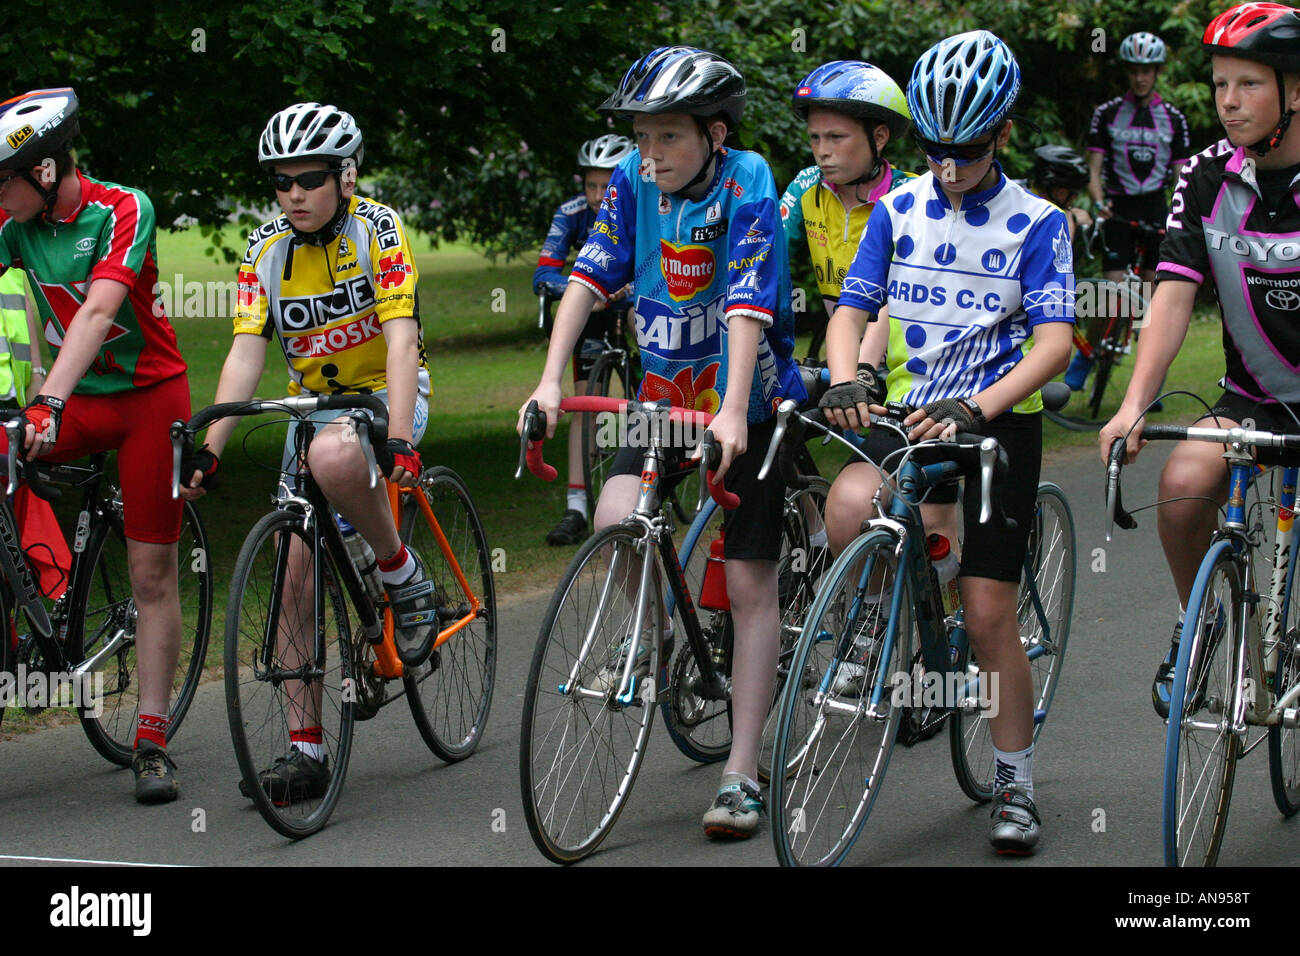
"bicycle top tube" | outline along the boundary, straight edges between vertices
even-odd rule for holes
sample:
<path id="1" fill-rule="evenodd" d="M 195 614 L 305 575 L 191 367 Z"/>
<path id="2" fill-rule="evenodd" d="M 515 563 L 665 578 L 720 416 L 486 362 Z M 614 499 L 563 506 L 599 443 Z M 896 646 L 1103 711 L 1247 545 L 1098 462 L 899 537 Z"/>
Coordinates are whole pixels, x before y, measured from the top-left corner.
<path id="1" fill-rule="evenodd" d="M 664 402 L 639 402 L 600 396 L 575 396 L 562 399 L 560 406 L 562 412 L 641 414 L 652 422 L 664 419 L 679 423 L 708 426 L 714 417 L 711 413 L 668 405 Z M 533 474 L 545 481 L 553 481 L 557 474 L 556 469 L 544 461 L 543 448 L 546 424 L 535 402 L 531 402 L 525 411 L 524 428 L 521 434 L 521 465 L 525 464 Z M 720 453 L 711 433 L 706 430 L 702 442 L 701 459 L 706 471 L 708 492 L 719 505 L 728 510 L 734 510 L 739 504 L 739 498 L 714 479 Z M 652 427 L 650 431 L 651 441 L 646 454 L 655 454 L 659 443 L 659 429 Z"/>
<path id="2" fill-rule="evenodd" d="M 170 431 L 173 449 L 172 488 L 173 499 L 179 497 L 180 468 L 182 457 L 193 452 L 195 434 L 219 419 L 229 417 L 247 417 L 268 413 L 287 413 L 298 419 L 306 419 L 312 412 L 320 410 L 363 410 L 371 413 L 369 420 L 356 419 L 357 430 L 369 433 L 360 444 L 370 470 L 372 487 L 376 484 L 375 473 L 377 466 L 385 475 L 393 469 L 393 457 L 386 447 L 388 431 L 388 410 L 383 401 L 372 394 L 353 393 L 325 394 L 303 394 L 275 399 L 252 399 L 247 401 L 216 404 L 201 410 L 187 422 L 174 421 Z"/>

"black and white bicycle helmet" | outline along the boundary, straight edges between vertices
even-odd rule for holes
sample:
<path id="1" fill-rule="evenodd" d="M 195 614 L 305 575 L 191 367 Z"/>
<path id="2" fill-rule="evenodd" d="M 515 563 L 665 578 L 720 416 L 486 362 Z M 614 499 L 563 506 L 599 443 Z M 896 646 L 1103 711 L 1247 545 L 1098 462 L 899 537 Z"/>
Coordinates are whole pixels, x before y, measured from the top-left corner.
<path id="1" fill-rule="evenodd" d="M 629 155 L 636 150 L 636 146 L 628 137 L 612 134 L 606 134 L 583 143 L 578 152 L 578 166 L 583 169 L 593 168 L 604 169 L 612 169 Z"/>
<path id="2" fill-rule="evenodd" d="M 351 115 L 332 105 L 310 102 L 293 105 L 275 114 L 268 122 L 259 140 L 258 161 L 267 170 L 277 163 L 312 159 L 330 161 L 341 167 L 348 159 L 357 167 L 361 165 L 363 154 L 362 133 Z"/>
<path id="3" fill-rule="evenodd" d="M 1090 179 L 1090 170 L 1084 157 L 1070 147 L 1052 144 L 1041 146 L 1034 150 L 1035 157 L 1032 182 L 1048 187 L 1062 187 L 1076 191 L 1086 187 Z"/>
<path id="4" fill-rule="evenodd" d="M 714 53 L 687 46 L 660 47 L 640 59 L 626 72 L 616 89 L 599 108 L 604 111 L 653 114 L 684 113 L 700 117 L 723 113 L 732 127 L 738 125 L 743 112 L 747 89 L 743 75 L 726 59 Z"/>

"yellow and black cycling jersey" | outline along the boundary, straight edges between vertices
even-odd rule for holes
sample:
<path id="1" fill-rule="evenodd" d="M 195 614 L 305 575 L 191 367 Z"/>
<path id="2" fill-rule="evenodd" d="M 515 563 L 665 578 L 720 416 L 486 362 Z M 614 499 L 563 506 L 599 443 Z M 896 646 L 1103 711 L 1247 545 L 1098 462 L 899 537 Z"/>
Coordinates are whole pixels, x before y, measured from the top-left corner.
<path id="1" fill-rule="evenodd" d="M 353 196 L 333 238 L 323 245 L 310 244 L 294 231 L 284 215 L 252 232 L 239 274 L 234 333 L 278 337 L 290 368 L 289 394 L 380 391 L 386 387 L 387 344 L 380 327 L 392 318 L 414 318 L 417 324 L 420 379 L 427 392 L 427 365 L 419 319 L 416 264 L 397 212 L 380 202 Z"/>
<path id="2" fill-rule="evenodd" d="M 872 209 L 879 199 L 915 174 L 896 169 L 884 161 L 883 176 L 863 202 L 846 211 L 838 190 L 852 187 L 836 187 L 823 181 L 820 169 L 816 164 L 801 171 L 787 189 L 781 199 L 781 213 L 788 246 L 792 248 L 806 237 L 821 295 L 828 299 L 837 300 L 841 293 L 841 286 L 855 255 Z"/>

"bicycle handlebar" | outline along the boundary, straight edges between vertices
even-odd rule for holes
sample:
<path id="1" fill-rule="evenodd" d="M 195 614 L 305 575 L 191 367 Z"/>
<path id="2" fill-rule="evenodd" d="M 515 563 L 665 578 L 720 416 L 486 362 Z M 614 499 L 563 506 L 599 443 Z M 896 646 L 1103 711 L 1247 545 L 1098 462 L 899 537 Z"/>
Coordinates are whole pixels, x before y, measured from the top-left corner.
<path id="1" fill-rule="evenodd" d="M 361 440 L 360 445 L 367 462 L 372 489 L 377 483 L 375 474 L 377 468 L 385 475 L 394 467 L 393 455 L 386 448 L 388 433 L 388 410 L 383 401 L 371 394 L 342 393 L 327 395 L 300 395 L 271 400 L 257 399 L 213 405 L 201 410 L 187 422 L 173 421 L 170 431 L 173 449 L 172 462 L 172 497 L 179 498 L 181 464 L 183 459 L 193 453 L 195 434 L 220 419 L 228 417 L 248 417 L 269 412 L 288 412 L 301 419 L 316 410 L 368 410 L 373 418 L 355 414 L 352 419 Z"/>
<path id="2" fill-rule="evenodd" d="M 617 413 L 636 412 L 649 416 L 666 414 L 671 421 L 707 426 L 713 419 L 712 414 L 668 405 L 662 403 L 636 402 L 600 396 L 573 396 L 562 400 L 560 407 L 561 412 Z M 544 481 L 553 481 L 557 474 L 556 469 L 544 461 L 542 448 L 545 438 L 547 422 L 536 402 L 532 400 L 525 410 L 521 441 L 519 464 L 515 474 L 517 480 L 525 468 Z M 721 459 L 721 451 L 710 431 L 706 431 L 701 443 L 701 468 L 710 494 L 723 509 L 734 510 L 739 504 L 739 498 L 715 480 L 715 470 Z"/>
<path id="3" fill-rule="evenodd" d="M 1139 437 L 1145 440 L 1187 440 L 1255 447 L 1269 447 L 1287 450 L 1300 450 L 1300 435 L 1282 434 L 1240 427 L 1221 428 L 1164 424 L 1145 425 Z M 1106 540 L 1111 541 L 1113 525 L 1117 525 L 1124 530 L 1134 530 L 1137 526 L 1136 520 L 1122 505 L 1120 477 L 1126 456 L 1126 442 L 1124 438 L 1115 438 L 1110 448 L 1107 467 L 1106 504 L 1108 519 Z"/>
<path id="4" fill-rule="evenodd" d="M 6 452 L 6 468 L 7 482 L 5 495 L 10 498 L 16 491 L 19 481 L 19 471 L 30 489 L 41 499 L 52 502 L 61 496 L 60 490 L 47 483 L 39 473 L 34 463 L 25 457 L 25 437 L 26 421 L 21 410 L 17 410 L 4 424 L 7 445 Z"/>

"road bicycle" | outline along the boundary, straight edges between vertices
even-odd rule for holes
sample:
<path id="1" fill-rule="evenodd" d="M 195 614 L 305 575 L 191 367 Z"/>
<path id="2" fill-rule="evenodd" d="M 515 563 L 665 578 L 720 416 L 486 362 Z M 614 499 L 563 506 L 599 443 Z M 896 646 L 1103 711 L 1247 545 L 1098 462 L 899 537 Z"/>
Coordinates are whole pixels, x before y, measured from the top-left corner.
<path id="1" fill-rule="evenodd" d="M 225 637 L 225 681 L 229 724 L 242 778 L 241 788 L 273 829 L 294 840 L 315 833 L 327 822 L 341 794 L 351 752 L 354 721 L 372 718 L 385 705 L 404 696 L 423 741 L 442 761 L 456 762 L 474 753 L 484 730 L 492 699 L 497 649 L 495 593 L 490 551 L 468 488 L 456 472 L 442 466 L 425 469 L 416 488 L 389 488 L 390 503 L 401 539 L 418 553 L 435 588 L 439 633 L 429 660 L 415 668 L 402 667 L 393 644 L 393 617 L 375 567 L 360 569 L 351 556 L 333 510 L 303 464 L 317 425 L 308 416 L 318 410 L 354 411 L 348 416 L 375 482 L 377 465 L 389 472 L 386 405 L 373 395 L 305 396 L 214 405 L 172 428 L 176 482 L 180 461 L 199 430 L 224 417 L 286 412 L 297 420 L 295 466 L 282 473 L 274 510 L 256 522 L 241 547 L 230 585 Z M 321 727 L 328 782 L 316 790 L 288 792 L 269 771 L 292 750 L 291 732 L 316 724 Z"/>
<path id="2" fill-rule="evenodd" d="M 115 765 L 130 767 L 138 721 L 139 697 L 136 644 L 136 611 L 129 579 L 121 491 L 105 474 L 106 452 L 91 456 L 88 466 L 21 460 L 23 425 L 20 418 L 5 422 L 7 488 L 0 515 L 0 617 L 5 623 L 2 672 L 15 676 L 17 690 L 24 675 L 42 674 L 48 686 L 61 683 L 72 693 L 83 729 L 95 750 Z M 170 696 L 168 740 L 178 732 L 202 678 L 211 624 L 213 584 L 206 532 L 195 507 L 185 503 L 177 551 L 182 624 L 178 662 Z M 63 487 L 82 490 L 67 586 L 48 610 L 27 553 L 42 544 L 22 541 L 13 497 L 21 478 L 38 497 L 55 500 Z M 45 703 L 57 706 L 51 692 Z M 44 709 L 36 704 L 28 712 Z"/>
<path id="3" fill-rule="evenodd" d="M 546 614 L 530 668 L 521 738 L 521 789 L 529 830 L 542 853 L 555 862 L 570 863 L 586 857 L 601 844 L 624 808 L 644 755 L 656 704 L 661 706 L 675 743 L 697 761 L 722 759 L 730 748 L 730 621 L 720 608 L 703 617 L 697 609 L 697 591 L 673 547 L 671 511 L 663 509 L 663 487 L 677 472 L 661 427 L 650 427 L 639 498 L 632 516 L 595 534 L 579 549 L 556 590 Z M 626 412 L 630 419 L 705 428 L 711 415 L 654 404 L 579 397 L 562 401 L 562 411 Z M 555 473 L 540 457 L 545 424 L 534 402 L 525 412 L 519 464 L 548 481 Z M 716 447 L 707 431 L 702 442 L 701 481 L 717 504 L 729 509 L 739 501 L 710 478 Z M 806 543 L 801 500 L 785 510 L 786 534 Z M 682 553 L 694 555 L 714 516 L 707 514 L 695 521 Z M 790 564 L 779 576 L 784 588 L 796 587 Z M 666 637 L 668 619 L 675 620 L 675 634 Z M 682 645 L 675 660 L 672 650 L 680 637 Z"/>
<path id="4" fill-rule="evenodd" d="M 1222 527 L 1214 533 L 1189 596 L 1172 685 L 1163 769 L 1162 836 L 1164 859 L 1167 866 L 1214 866 L 1224 837 L 1238 760 L 1267 740 L 1271 788 L 1278 810 L 1288 818 L 1300 810 L 1300 628 L 1295 609 L 1294 517 L 1298 468 L 1294 463 L 1265 470 L 1254 463 L 1254 448 L 1282 449 L 1288 461 L 1300 461 L 1300 436 L 1259 431 L 1247 426 L 1224 428 L 1146 425 L 1140 436 L 1147 440 L 1191 440 L 1223 444 L 1230 472 L 1228 498 Z M 1123 508 L 1120 484 L 1126 442 L 1118 438 L 1110 450 L 1107 484 L 1107 508 L 1111 522 L 1129 530 L 1137 523 Z M 1257 576 L 1268 575 L 1267 591 L 1257 588 Z M 1247 503 L 1252 489 L 1257 500 Z"/>
<path id="5" fill-rule="evenodd" d="M 994 795 L 994 759 L 987 712 L 998 696 L 969 647 L 961 610 L 946 616 L 917 506 L 930 488 L 977 472 L 981 490 L 981 521 L 1005 522 L 999 498 L 1007 462 L 995 439 L 960 434 L 951 442 L 928 441 L 903 448 L 883 464 L 892 498 L 886 507 L 879 491 L 873 503 L 878 514 L 825 572 L 804 622 L 780 699 L 774 754 L 770 804 L 775 850 L 783 866 L 838 865 L 850 854 L 880 791 L 906 708 L 930 708 L 936 721 L 947 715 L 952 763 L 961 789 L 973 800 L 986 803 Z M 1037 742 L 1057 687 L 1069 634 L 1075 582 L 1075 525 L 1065 496 L 1057 486 L 1045 481 L 1039 485 L 1017 608 L 1022 645 L 1030 661 L 1034 687 L 1034 738 Z M 765 468 L 770 466 L 788 430 L 826 429 L 818 414 L 802 415 L 788 402 L 780 408 Z M 891 415 L 877 419 L 873 427 L 899 427 L 910 408 L 891 406 Z M 863 662 L 846 672 L 849 661 Z"/>
<path id="6" fill-rule="evenodd" d="M 612 306 L 604 313 L 592 312 L 592 320 L 604 318 L 602 334 L 603 347 L 594 357 L 594 363 L 587 378 L 586 395 L 631 400 L 637 395 L 642 379 L 640 356 L 631 322 L 630 303 L 624 302 Z M 588 498 L 588 513 L 592 515 L 614 453 L 602 439 L 594 415 L 583 422 L 582 443 L 583 479 Z M 543 328 L 549 337 L 553 321 L 549 307 L 561 297 L 547 285 L 539 295 L 539 328 Z M 685 523 L 689 520 L 679 505 L 676 509 L 679 521 Z"/>
<path id="7" fill-rule="evenodd" d="M 1120 381 L 1121 370 L 1135 340 L 1134 328 L 1145 316 L 1148 303 L 1142 292 L 1141 278 L 1131 261 L 1119 282 L 1093 278 L 1081 278 L 1076 281 L 1076 310 L 1086 310 L 1091 314 L 1086 320 L 1081 316 L 1074 332 L 1074 346 L 1093 363 L 1084 389 L 1072 412 L 1049 410 L 1045 413 L 1049 419 L 1072 430 L 1097 431 L 1113 414 L 1122 398 L 1126 381 Z M 1133 220 L 1127 222 L 1133 234 L 1136 261 L 1142 261 L 1149 247 L 1159 243 L 1166 230 L 1159 225 Z M 1104 219 L 1097 219 L 1088 230 L 1086 244 L 1089 256 L 1098 241 L 1105 250 Z"/>

